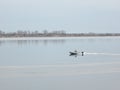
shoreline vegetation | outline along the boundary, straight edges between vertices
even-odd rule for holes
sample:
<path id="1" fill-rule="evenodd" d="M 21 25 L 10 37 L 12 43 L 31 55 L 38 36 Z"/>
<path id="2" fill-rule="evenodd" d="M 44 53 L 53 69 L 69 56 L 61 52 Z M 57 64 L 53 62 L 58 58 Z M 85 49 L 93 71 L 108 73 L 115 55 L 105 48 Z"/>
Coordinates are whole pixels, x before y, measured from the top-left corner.
<path id="1" fill-rule="evenodd" d="M 9 32 L 6 32 L 0 31 L 0 38 L 10 38 L 25 37 L 98 37 L 113 36 L 120 36 L 120 33 L 91 33 L 93 32 L 87 33 L 67 33 L 64 31 L 63 30 L 59 31 L 47 32 L 49 31 L 45 30 L 43 32 L 33 31 L 35 32 L 25 31 Z"/>

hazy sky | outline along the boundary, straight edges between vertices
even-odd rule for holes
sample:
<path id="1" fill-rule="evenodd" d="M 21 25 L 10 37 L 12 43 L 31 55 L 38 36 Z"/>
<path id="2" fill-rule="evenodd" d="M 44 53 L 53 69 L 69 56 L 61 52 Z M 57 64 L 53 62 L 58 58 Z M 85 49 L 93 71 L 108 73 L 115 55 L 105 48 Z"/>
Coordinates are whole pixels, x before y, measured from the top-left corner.
<path id="1" fill-rule="evenodd" d="M 120 0 L 0 0 L 0 30 L 5 31 L 12 32 L 10 31 L 24 30 L 28 30 L 32 31 L 37 30 L 40 32 L 41 32 L 46 29 L 49 31 L 60 30 L 64 30 L 67 32 L 119 32 L 120 34 Z"/>

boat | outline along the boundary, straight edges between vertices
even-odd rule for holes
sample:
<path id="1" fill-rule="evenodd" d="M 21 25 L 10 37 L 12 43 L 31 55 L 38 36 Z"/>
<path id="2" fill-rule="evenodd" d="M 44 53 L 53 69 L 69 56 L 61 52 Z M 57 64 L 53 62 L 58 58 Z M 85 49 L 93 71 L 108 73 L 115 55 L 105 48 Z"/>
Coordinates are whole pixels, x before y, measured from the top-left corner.
<path id="1" fill-rule="evenodd" d="M 72 55 L 78 55 L 78 52 L 69 52 L 71 56 Z"/>
<path id="2" fill-rule="evenodd" d="M 75 51 L 73 52 L 69 52 L 70 54 L 70 56 L 75 55 L 76 56 L 80 54 L 80 52 Z M 84 56 L 84 52 L 82 50 L 81 55 Z"/>

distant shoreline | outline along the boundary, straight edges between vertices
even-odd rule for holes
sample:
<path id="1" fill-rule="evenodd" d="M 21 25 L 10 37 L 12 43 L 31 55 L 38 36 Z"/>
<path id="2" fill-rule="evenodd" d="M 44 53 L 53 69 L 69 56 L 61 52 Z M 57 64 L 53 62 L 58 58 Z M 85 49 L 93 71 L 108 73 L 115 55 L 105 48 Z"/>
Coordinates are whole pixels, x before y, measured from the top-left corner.
<path id="1" fill-rule="evenodd" d="M 92 37 L 96 38 L 94 37 L 120 37 L 120 33 L 67 33 L 63 31 L 50 32 L 44 31 L 43 33 L 37 32 L 39 31 L 31 32 L 21 31 L 8 33 L 4 32 L 1 31 L 0 34 L 0 40 L 5 39 L 29 39 L 27 38 L 32 39 L 41 39 L 39 38 L 43 39 L 44 38 L 48 39 L 51 38 L 49 39 L 55 38 L 53 39 L 58 38 L 56 39 L 60 38 L 64 39 L 65 38 L 75 38 L 80 37 L 78 38 L 82 38 L 86 37 L 84 38 L 88 37 L 88 38 Z"/>
<path id="2" fill-rule="evenodd" d="M 29 31 L 24 31 L 10 32 L 6 32 L 0 31 L 0 38 L 19 38 L 23 37 L 21 38 L 26 37 L 30 37 L 28 38 L 35 37 L 39 37 L 37 38 L 46 37 L 107 37 L 120 36 L 120 33 L 95 33 L 91 32 L 87 33 L 67 33 L 63 30 L 61 31 L 57 31 L 49 32 L 46 30 L 42 32 L 35 31 L 31 32 Z"/>
<path id="3" fill-rule="evenodd" d="M 77 37 L 73 36 L 69 37 L 0 37 L 0 40 L 6 40 L 4 41 L 9 40 L 54 40 L 59 39 L 57 40 L 61 39 L 59 40 L 64 39 L 85 39 L 88 38 L 86 39 L 90 38 L 88 39 L 97 38 L 101 38 L 99 39 L 106 38 L 116 38 L 120 39 L 120 36 L 82 36 L 78 37 L 77 35 Z"/>
<path id="4" fill-rule="evenodd" d="M 50 37 L 119 37 L 120 35 L 120 34 L 93 34 L 95 35 L 91 34 L 68 34 L 60 35 L 62 34 L 52 35 L 50 34 L 46 35 L 42 34 L 44 35 L 22 35 L 24 34 L 20 35 L 10 35 L 6 34 L 4 35 L 0 35 L 0 38 L 22 38 L 26 37 L 30 38 L 34 37 L 32 38 L 37 37 L 35 38 L 39 37 L 37 38 Z"/>

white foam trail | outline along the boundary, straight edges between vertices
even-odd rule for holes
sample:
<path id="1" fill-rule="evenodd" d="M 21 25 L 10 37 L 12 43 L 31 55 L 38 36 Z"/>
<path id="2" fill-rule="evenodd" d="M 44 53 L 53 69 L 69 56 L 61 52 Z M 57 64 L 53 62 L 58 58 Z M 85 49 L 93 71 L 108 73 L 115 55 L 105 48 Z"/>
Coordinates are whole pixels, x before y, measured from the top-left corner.
<path id="1" fill-rule="evenodd" d="M 84 54 L 89 55 L 105 55 L 116 56 L 120 56 L 120 53 L 87 53 L 87 52 Z"/>

